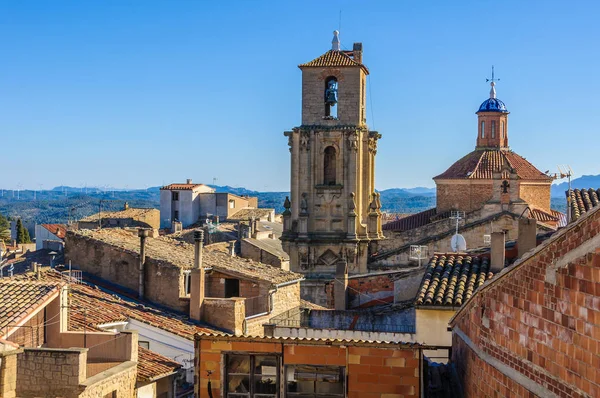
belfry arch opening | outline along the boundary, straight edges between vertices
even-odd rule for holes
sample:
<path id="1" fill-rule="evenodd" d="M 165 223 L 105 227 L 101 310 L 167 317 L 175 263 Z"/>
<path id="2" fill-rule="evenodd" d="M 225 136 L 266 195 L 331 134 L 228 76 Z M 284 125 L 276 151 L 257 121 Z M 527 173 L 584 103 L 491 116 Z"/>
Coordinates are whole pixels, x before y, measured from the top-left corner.
<path id="1" fill-rule="evenodd" d="M 336 185 L 336 169 L 337 155 L 335 147 L 329 145 L 324 151 L 324 162 L 323 166 L 324 176 L 324 185 Z"/>
<path id="2" fill-rule="evenodd" d="M 325 105 L 325 117 L 329 118 L 333 118 L 337 119 L 338 115 L 338 105 L 337 107 L 338 99 L 338 82 L 336 77 L 331 76 L 325 79 L 324 99 Z"/>

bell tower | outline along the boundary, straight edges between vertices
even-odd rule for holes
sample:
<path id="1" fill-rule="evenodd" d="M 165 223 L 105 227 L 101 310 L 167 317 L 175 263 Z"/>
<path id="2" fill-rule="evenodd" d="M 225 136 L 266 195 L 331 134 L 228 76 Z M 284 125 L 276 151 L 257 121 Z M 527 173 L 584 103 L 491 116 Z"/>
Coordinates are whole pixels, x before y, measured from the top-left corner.
<path id="1" fill-rule="evenodd" d="M 508 149 L 508 112 L 504 103 L 496 97 L 496 91 L 495 86 L 497 80 L 494 75 L 494 69 L 492 65 L 492 78 L 486 80 L 490 82 L 490 98 L 483 102 L 477 112 L 478 118 L 478 132 L 476 149 Z"/>
<path id="2" fill-rule="evenodd" d="M 302 124 L 285 133 L 291 153 L 291 198 L 286 198 L 282 239 L 283 248 L 290 255 L 290 270 L 307 275 L 302 288 L 302 297 L 316 303 L 325 304 L 326 298 L 323 284 L 336 277 L 336 269 L 344 269 L 351 274 L 366 273 L 370 242 L 382 238 L 380 202 L 379 194 L 375 192 L 374 174 L 377 143 L 381 135 L 368 129 L 366 122 L 366 78 L 369 72 L 363 62 L 362 43 L 354 43 L 352 51 L 340 50 L 339 32 L 335 31 L 331 49 L 310 62 L 298 65 L 302 72 Z"/>

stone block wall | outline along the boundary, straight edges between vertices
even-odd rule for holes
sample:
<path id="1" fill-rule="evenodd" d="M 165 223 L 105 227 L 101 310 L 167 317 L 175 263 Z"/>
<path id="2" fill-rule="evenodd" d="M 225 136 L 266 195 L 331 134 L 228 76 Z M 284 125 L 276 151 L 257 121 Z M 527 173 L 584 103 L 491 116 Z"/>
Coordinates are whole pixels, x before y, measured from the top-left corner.
<path id="1" fill-rule="evenodd" d="M 261 263 L 271 265 L 280 268 L 289 270 L 289 260 L 284 260 L 278 256 L 264 250 L 245 239 L 241 240 L 241 257 L 248 258 Z"/>
<path id="2" fill-rule="evenodd" d="M 453 332 L 453 359 L 468 397 L 496 396 L 498 392 L 517 397 L 542 396 L 600 396 L 600 354 L 600 249 L 600 212 L 593 211 L 534 250 L 530 256 L 525 258 L 478 290 L 470 301 L 466 303 L 452 322 Z"/>
<path id="3" fill-rule="evenodd" d="M 67 234 L 65 248 L 65 259 L 72 262 L 73 266 L 97 277 L 120 286 L 129 290 L 134 294 L 138 292 L 139 286 L 139 253 L 122 249 L 97 240 L 74 234 Z M 184 300 L 180 300 L 183 295 L 183 275 L 180 268 L 168 263 L 147 258 L 145 266 L 145 298 L 149 300 L 179 312 L 188 312 L 189 304 Z"/>
<path id="4" fill-rule="evenodd" d="M 72 349 L 26 349 L 18 355 L 17 364 L 17 387 L 16 391 L 18 397 L 56 396 L 79 397 L 79 385 L 85 381 L 86 375 L 87 349 Z"/>
<path id="5" fill-rule="evenodd" d="M 234 334 L 238 335 L 243 333 L 243 325 L 245 317 L 245 310 L 244 299 L 240 298 L 205 298 L 203 305 L 202 314 L 203 321 L 215 326 L 229 331 Z"/>
<path id="6" fill-rule="evenodd" d="M 125 398 L 136 397 L 137 362 L 126 362 L 105 371 L 88 379 L 84 382 L 85 390 L 79 396 L 79 398 L 103 398 L 108 397 Z"/>
<path id="7" fill-rule="evenodd" d="M 383 344 L 366 346 L 350 345 L 300 344 L 296 341 L 277 340 L 269 342 L 259 339 L 219 339 L 215 338 L 196 340 L 196 358 L 197 364 L 195 369 L 197 382 L 195 388 L 196 396 L 208 396 L 208 380 L 211 379 L 212 397 L 222 396 L 224 362 L 224 354 L 231 352 L 242 353 L 240 352 L 274 354 L 280 357 L 280 366 L 295 365 L 328 365 L 344 367 L 346 374 L 348 398 L 404 398 L 420 396 L 421 367 L 421 355 L 419 349 L 405 348 Z M 280 395 L 284 397 L 285 385 L 284 380 L 280 380 Z M 207 376 L 209 369 L 211 374 Z"/>
<path id="8" fill-rule="evenodd" d="M 23 351 L 10 346 L 9 350 L 0 352 L 0 397 L 5 398 L 16 398 L 17 378 L 17 355 Z"/>
<path id="9" fill-rule="evenodd" d="M 551 192 L 550 183 L 544 184 L 539 184 L 520 182 L 520 198 L 529 204 L 548 212 L 551 210 Z"/>

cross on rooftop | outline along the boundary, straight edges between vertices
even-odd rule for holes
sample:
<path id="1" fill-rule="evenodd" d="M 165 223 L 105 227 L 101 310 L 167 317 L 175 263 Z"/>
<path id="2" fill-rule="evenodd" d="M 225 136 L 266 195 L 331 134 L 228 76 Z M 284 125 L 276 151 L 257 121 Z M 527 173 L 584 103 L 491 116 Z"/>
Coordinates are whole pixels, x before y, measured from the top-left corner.
<path id="1" fill-rule="evenodd" d="M 491 77 L 492 75 L 491 79 L 486 78 L 486 82 L 490 82 L 495 83 L 495 82 L 501 80 L 499 79 L 495 79 L 494 67 L 492 64 L 492 70 Z"/>

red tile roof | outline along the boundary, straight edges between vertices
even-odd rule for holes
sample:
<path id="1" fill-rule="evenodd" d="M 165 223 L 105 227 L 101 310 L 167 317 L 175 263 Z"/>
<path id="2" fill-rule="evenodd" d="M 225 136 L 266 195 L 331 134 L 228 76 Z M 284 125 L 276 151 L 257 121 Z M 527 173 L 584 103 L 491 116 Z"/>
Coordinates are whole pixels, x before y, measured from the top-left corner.
<path id="1" fill-rule="evenodd" d="M 445 212 L 438 215 L 435 207 L 427 210 L 404 217 L 397 220 L 388 222 L 382 226 L 382 230 L 387 230 L 399 232 L 415 229 L 430 223 L 436 221 L 450 217 L 450 212 Z"/>
<path id="2" fill-rule="evenodd" d="M 51 233 L 57 236 L 58 238 L 63 239 L 65 238 L 67 229 L 67 226 L 63 224 L 40 224 Z"/>
<path id="3" fill-rule="evenodd" d="M 352 51 L 342 51 L 330 50 L 322 55 L 306 63 L 299 65 L 299 68 L 312 67 L 352 67 L 356 66 L 360 67 L 368 74 L 368 69 L 362 64 L 354 60 Z"/>
<path id="4" fill-rule="evenodd" d="M 443 173 L 433 179 L 493 179 L 493 173 L 502 172 L 502 178 L 509 178 L 508 170 L 512 170 L 517 174 L 519 178 L 526 180 L 535 180 L 551 182 L 552 178 L 540 171 L 524 158 L 514 152 L 500 149 L 478 149 L 463 157 L 452 165 Z"/>
<path id="5" fill-rule="evenodd" d="M 59 293 L 60 278 L 49 283 L 33 282 L 26 282 L 9 279 L 4 279 L 0 281 L 0 337 L 2 337 L 14 326 L 18 325 L 24 318 L 32 313 L 37 309 L 44 306 Z"/>
<path id="6" fill-rule="evenodd" d="M 487 257 L 478 257 L 453 253 L 444 254 L 436 253 L 429 262 L 415 301 L 415 305 L 460 306 L 472 296 L 473 292 L 487 280 L 493 277 L 493 273 L 489 269 L 489 261 Z"/>
<path id="7" fill-rule="evenodd" d="M 595 189 L 590 188 L 588 189 L 577 189 L 571 190 L 571 221 L 575 221 L 584 214 L 600 204 L 600 189 L 595 190 Z M 569 191 L 564 192 L 568 198 L 569 195 Z"/>
<path id="8" fill-rule="evenodd" d="M 183 366 L 182 365 L 168 358 L 150 350 L 140 346 L 138 349 L 138 366 L 137 381 L 143 381 L 150 382 L 170 375 L 174 373 Z"/>
<path id="9" fill-rule="evenodd" d="M 540 222 L 561 227 L 565 226 L 566 222 L 566 215 L 560 212 L 552 209 L 550 213 L 540 209 L 534 208 L 531 211 L 531 217 L 535 218 L 539 222 Z"/>
<path id="10" fill-rule="evenodd" d="M 196 187 L 207 186 L 204 184 L 199 184 L 189 183 L 191 184 L 183 183 L 173 183 L 175 184 L 171 184 L 161 187 L 160 190 L 192 190 L 196 188 Z"/>

